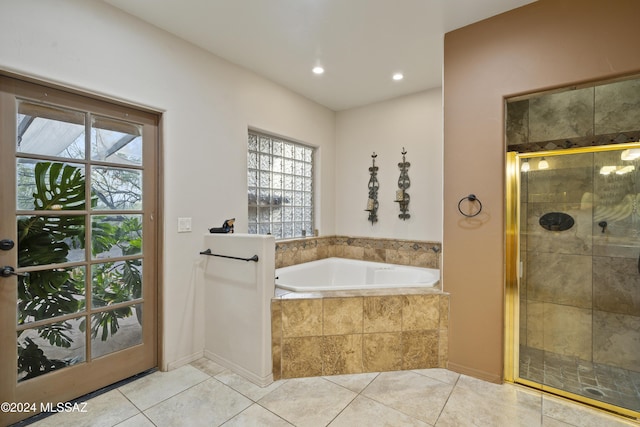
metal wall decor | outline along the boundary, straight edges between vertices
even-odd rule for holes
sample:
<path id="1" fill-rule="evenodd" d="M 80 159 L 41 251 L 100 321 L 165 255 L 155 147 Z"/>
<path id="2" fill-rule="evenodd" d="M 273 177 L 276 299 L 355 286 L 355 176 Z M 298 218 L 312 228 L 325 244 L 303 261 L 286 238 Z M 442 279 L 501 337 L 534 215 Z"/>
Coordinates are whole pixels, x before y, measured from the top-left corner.
<path id="1" fill-rule="evenodd" d="M 378 168 L 375 164 L 375 160 L 377 156 L 375 152 L 373 152 L 372 156 L 372 165 L 369 169 L 370 175 L 370 179 L 368 183 L 369 194 L 367 204 L 367 208 L 364 210 L 369 212 L 368 220 L 373 224 L 378 220 L 377 216 L 377 212 L 379 204 L 377 198 L 378 200 L 378 194 L 379 184 L 377 178 L 377 174 Z"/>
<path id="2" fill-rule="evenodd" d="M 410 186 L 410 180 L 408 174 L 408 168 L 410 167 L 410 163 L 406 161 L 405 157 L 407 152 L 403 146 L 402 153 L 402 162 L 397 164 L 400 169 L 400 175 L 398 181 L 398 186 L 399 188 L 396 192 L 396 197 L 395 202 L 398 202 L 401 213 L 397 216 L 403 220 L 410 218 L 410 214 L 408 212 L 408 207 L 410 200 L 410 195 L 406 191 Z"/>

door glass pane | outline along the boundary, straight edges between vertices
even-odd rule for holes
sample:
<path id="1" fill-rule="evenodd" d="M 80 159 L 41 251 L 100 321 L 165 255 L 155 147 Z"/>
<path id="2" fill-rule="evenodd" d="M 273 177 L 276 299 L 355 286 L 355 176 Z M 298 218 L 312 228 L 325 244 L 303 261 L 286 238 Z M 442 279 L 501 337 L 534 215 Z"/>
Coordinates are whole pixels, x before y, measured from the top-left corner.
<path id="1" fill-rule="evenodd" d="M 142 165 L 142 136 L 141 126 L 118 120 L 97 116 L 93 116 L 92 120 L 91 141 L 91 159 L 106 162 L 131 165 Z"/>
<path id="2" fill-rule="evenodd" d="M 61 108 L 21 101 L 18 105 L 17 128 L 17 152 L 75 159 L 85 159 L 85 113 Z"/>
<path id="3" fill-rule="evenodd" d="M 540 168 L 543 157 L 529 157 L 530 170 L 521 173 L 521 259 L 524 267 L 520 285 L 520 377 L 575 394 L 636 411 L 640 410 L 637 388 L 640 383 L 640 299 L 638 293 L 640 278 L 638 267 L 640 252 L 640 213 L 638 202 L 640 193 L 639 159 L 623 156 L 623 149 L 588 153 L 546 156 L 547 168 Z M 548 218 L 571 218 L 574 222 L 567 228 L 544 221 Z"/>
<path id="4" fill-rule="evenodd" d="M 18 159 L 16 168 L 17 196 L 17 210 L 85 210 L 85 186 L 84 165 L 56 162 L 39 161 L 28 159 Z"/>
<path id="5" fill-rule="evenodd" d="M 142 215 L 96 215 L 92 217 L 92 253 L 94 259 L 101 259 L 141 254 L 142 250 Z"/>
<path id="6" fill-rule="evenodd" d="M 84 331 L 85 325 L 83 316 L 70 320 L 50 324 L 17 332 L 18 346 L 18 382 L 23 381 L 82 362 L 86 360 L 85 344 L 86 340 Z"/>
<path id="7" fill-rule="evenodd" d="M 138 304 L 131 306 L 123 307 L 118 309 L 97 313 L 92 315 L 92 327 L 96 328 L 92 330 L 91 349 L 92 359 L 117 351 L 131 347 L 142 343 L 142 304 Z"/>
<path id="8" fill-rule="evenodd" d="M 122 261 L 98 264 L 92 265 L 92 307 L 102 307 L 141 298 L 142 294 L 142 260 L 140 259 Z"/>
<path id="9" fill-rule="evenodd" d="M 96 166 L 93 166 L 91 170 L 91 187 L 92 191 L 97 197 L 97 201 L 94 209 L 124 210 L 138 210 L 142 209 L 142 171 L 131 169 L 120 169 Z"/>
<path id="10" fill-rule="evenodd" d="M 31 216 L 17 216 L 18 240 L 17 244 L 18 250 L 18 267 L 24 267 L 82 261 L 85 259 L 84 242 L 85 236 L 85 216 L 67 215 L 35 215 Z"/>
<path id="11" fill-rule="evenodd" d="M 82 311 L 85 306 L 85 267 L 58 268 L 46 270 L 32 271 L 26 276 L 18 277 L 18 325 Z"/>

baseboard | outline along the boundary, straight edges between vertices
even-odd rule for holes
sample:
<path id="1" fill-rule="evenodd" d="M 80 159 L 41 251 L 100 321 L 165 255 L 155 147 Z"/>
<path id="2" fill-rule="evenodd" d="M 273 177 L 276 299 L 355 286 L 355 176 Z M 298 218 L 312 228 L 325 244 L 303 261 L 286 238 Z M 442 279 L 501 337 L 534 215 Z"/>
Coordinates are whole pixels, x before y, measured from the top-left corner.
<path id="1" fill-rule="evenodd" d="M 169 363 L 164 367 L 163 371 L 169 371 L 173 370 L 190 363 L 203 357 L 204 357 L 204 351 L 200 351 L 181 358 L 175 361 Z"/>
<path id="2" fill-rule="evenodd" d="M 465 366 L 449 362 L 446 369 L 465 375 L 493 383 L 502 384 L 503 380 L 502 376 L 480 370 L 475 369 Z"/>
<path id="3" fill-rule="evenodd" d="M 274 374 L 270 373 L 264 377 L 261 377 L 230 361 L 217 355 L 205 349 L 204 353 L 204 357 L 211 360 L 241 376 L 255 384 L 261 387 L 265 387 L 272 383 L 273 383 L 273 375 Z"/>

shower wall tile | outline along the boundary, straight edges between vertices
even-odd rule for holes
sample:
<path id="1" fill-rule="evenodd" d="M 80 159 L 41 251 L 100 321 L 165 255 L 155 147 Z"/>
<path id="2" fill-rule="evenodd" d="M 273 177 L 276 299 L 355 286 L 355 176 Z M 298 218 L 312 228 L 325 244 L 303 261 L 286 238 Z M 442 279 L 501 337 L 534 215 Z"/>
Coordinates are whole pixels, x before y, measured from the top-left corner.
<path id="1" fill-rule="evenodd" d="M 626 314 L 640 317 L 640 275 L 638 271 L 638 258 L 593 257 L 593 262 L 594 284 L 593 290 L 594 300 L 594 309 L 606 312 L 615 313 Z"/>
<path id="2" fill-rule="evenodd" d="M 621 367 L 633 371 L 640 372 L 640 333 L 640 317 L 627 315 L 610 313 L 594 310 L 594 362 L 601 363 Z"/>
<path id="3" fill-rule="evenodd" d="M 543 350 L 544 348 L 544 303 L 529 300 L 527 304 L 527 346 L 533 348 Z"/>
<path id="4" fill-rule="evenodd" d="M 529 99 L 529 142 L 558 140 L 593 135 L 593 129 L 594 88 L 585 88 L 547 95 L 535 98 Z"/>
<path id="5" fill-rule="evenodd" d="M 506 105 L 507 114 L 506 135 L 507 146 L 527 143 L 529 135 L 529 100 L 523 100 L 521 101 L 508 102 Z"/>
<path id="6" fill-rule="evenodd" d="M 590 208 L 582 209 L 580 204 L 542 203 L 529 203 L 527 218 L 527 252 L 542 252 L 562 254 L 575 254 L 590 255 L 592 250 L 592 217 Z M 574 227 L 564 231 L 550 231 L 543 228 L 539 223 L 541 216 L 549 212 L 563 212 L 572 216 L 574 220 Z"/>
<path id="7" fill-rule="evenodd" d="M 593 168 L 594 158 L 592 153 L 546 157 L 545 158 L 549 165 L 549 169 L 537 170 L 537 166 L 541 158 L 533 158 L 529 160 L 532 169 L 526 173 L 527 191 L 527 202 L 581 203 L 585 193 L 593 190 Z"/>
<path id="8" fill-rule="evenodd" d="M 350 297 L 348 298 L 325 298 L 323 301 L 323 335 L 361 334 L 363 331 L 363 298 L 359 297 Z"/>
<path id="9" fill-rule="evenodd" d="M 544 350 L 558 354 L 568 356 L 574 356 L 588 361 L 592 360 L 592 310 L 550 303 L 544 303 L 543 316 L 544 346 Z"/>
<path id="10" fill-rule="evenodd" d="M 322 358 L 323 356 L 322 375 L 331 375 L 354 374 L 363 372 L 363 353 L 362 334 L 352 334 L 348 335 L 324 336 L 323 341 Z"/>
<path id="11" fill-rule="evenodd" d="M 383 296 L 379 297 L 364 297 L 364 333 L 377 332 L 394 332 L 402 330 L 402 310 L 403 300 L 402 296 Z"/>
<path id="12" fill-rule="evenodd" d="M 612 83 L 595 87 L 595 128 L 596 134 L 609 134 L 637 130 L 640 123 L 640 79 Z"/>
<path id="13" fill-rule="evenodd" d="M 551 302 L 585 308 L 592 308 L 592 257 L 584 255 L 556 254 L 537 252 L 529 252 L 528 267 L 528 289 L 527 298 L 538 301 Z"/>

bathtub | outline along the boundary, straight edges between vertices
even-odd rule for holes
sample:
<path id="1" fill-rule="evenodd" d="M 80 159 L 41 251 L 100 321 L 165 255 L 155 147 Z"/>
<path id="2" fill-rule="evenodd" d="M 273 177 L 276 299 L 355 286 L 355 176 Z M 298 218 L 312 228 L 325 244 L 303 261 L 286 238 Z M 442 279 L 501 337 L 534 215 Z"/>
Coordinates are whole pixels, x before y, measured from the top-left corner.
<path id="1" fill-rule="evenodd" d="M 338 258 L 328 258 L 276 269 L 276 287 L 290 291 L 299 292 L 349 290 L 359 290 L 393 288 L 431 288 L 438 284 L 440 276 L 439 270 L 434 269 Z"/>

